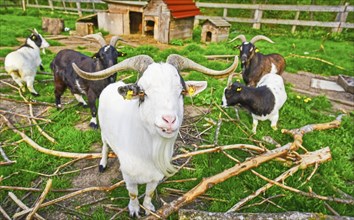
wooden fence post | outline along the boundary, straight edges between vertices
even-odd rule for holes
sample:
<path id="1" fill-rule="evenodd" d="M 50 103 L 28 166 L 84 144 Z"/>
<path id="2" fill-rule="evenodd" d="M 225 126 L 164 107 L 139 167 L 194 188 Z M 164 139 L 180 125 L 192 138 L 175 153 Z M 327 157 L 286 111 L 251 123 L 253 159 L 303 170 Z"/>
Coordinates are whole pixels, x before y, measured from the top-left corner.
<path id="1" fill-rule="evenodd" d="M 227 8 L 224 8 L 223 13 L 223 17 L 227 17 Z"/>
<path id="2" fill-rule="evenodd" d="M 300 11 L 297 11 L 295 17 L 294 21 L 295 20 L 298 20 L 299 19 Z M 291 31 L 291 33 L 294 33 L 296 29 L 296 25 L 293 25 Z"/>
<path id="3" fill-rule="evenodd" d="M 253 24 L 253 28 L 256 29 L 260 29 L 261 25 L 261 23 L 260 22 L 263 14 L 263 10 L 259 9 L 259 6 L 255 11 L 254 17 L 255 23 Z"/>
<path id="4" fill-rule="evenodd" d="M 344 23 L 345 23 L 348 15 L 348 13 L 347 9 L 349 5 L 348 1 L 344 6 L 343 11 L 337 13 L 337 15 L 335 21 L 338 22 L 338 27 L 332 28 L 332 32 L 338 32 L 338 33 L 342 32 L 343 27 L 342 29 L 341 24 Z"/>
<path id="5" fill-rule="evenodd" d="M 22 0 L 22 7 L 23 11 L 26 11 L 26 5 L 25 0 Z"/>
<path id="6" fill-rule="evenodd" d="M 81 5 L 79 0 L 76 0 L 76 4 L 79 17 L 82 17 L 82 12 Z"/>
<path id="7" fill-rule="evenodd" d="M 54 9 L 52 0 L 48 0 L 48 4 L 53 12 Z"/>

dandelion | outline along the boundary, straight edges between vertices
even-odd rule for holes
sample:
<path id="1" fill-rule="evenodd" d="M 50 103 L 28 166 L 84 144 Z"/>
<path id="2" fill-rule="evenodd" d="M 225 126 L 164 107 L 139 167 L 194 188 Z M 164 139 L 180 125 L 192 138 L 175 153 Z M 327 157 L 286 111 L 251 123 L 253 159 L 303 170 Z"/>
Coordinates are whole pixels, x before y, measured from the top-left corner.
<path id="1" fill-rule="evenodd" d="M 301 99 L 301 96 L 297 95 L 296 97 L 297 99 Z"/>
<path id="2" fill-rule="evenodd" d="M 305 101 L 303 102 L 307 103 L 312 100 L 310 99 L 312 98 L 307 98 L 303 100 Z"/>

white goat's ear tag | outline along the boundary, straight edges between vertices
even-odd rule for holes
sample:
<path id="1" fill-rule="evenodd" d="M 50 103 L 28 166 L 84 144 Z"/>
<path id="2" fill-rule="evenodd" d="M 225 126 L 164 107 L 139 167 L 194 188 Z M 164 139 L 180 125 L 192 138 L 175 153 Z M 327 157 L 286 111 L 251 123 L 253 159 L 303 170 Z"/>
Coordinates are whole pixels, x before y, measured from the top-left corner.
<path id="1" fill-rule="evenodd" d="M 192 97 L 196 95 L 206 89 L 207 85 L 207 82 L 205 81 L 186 81 L 185 83 L 187 88 L 185 94 L 187 96 Z"/>
<path id="2" fill-rule="evenodd" d="M 131 100 L 133 97 L 133 92 L 134 94 L 133 90 L 128 90 L 126 94 L 126 96 L 122 97 L 126 100 Z"/>

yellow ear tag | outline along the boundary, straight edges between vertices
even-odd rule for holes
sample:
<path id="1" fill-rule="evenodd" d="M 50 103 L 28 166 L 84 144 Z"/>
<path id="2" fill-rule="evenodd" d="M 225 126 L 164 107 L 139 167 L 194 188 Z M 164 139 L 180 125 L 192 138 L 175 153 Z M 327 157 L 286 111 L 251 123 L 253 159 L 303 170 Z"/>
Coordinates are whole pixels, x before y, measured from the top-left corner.
<path id="1" fill-rule="evenodd" d="M 191 96 L 195 93 L 196 89 L 194 87 L 190 86 L 189 88 L 188 86 L 188 92 L 189 96 Z"/>
<path id="2" fill-rule="evenodd" d="M 239 87 L 235 90 L 238 92 L 242 90 L 242 89 L 243 88 Z"/>
<path id="3" fill-rule="evenodd" d="M 257 47 L 255 51 L 257 53 L 260 51 Z"/>
<path id="4" fill-rule="evenodd" d="M 240 82 L 240 79 L 236 79 L 237 82 Z"/>
<path id="5" fill-rule="evenodd" d="M 125 98 L 125 99 L 130 100 L 131 100 L 133 95 L 133 91 L 132 90 L 128 90 L 126 95 Z"/>

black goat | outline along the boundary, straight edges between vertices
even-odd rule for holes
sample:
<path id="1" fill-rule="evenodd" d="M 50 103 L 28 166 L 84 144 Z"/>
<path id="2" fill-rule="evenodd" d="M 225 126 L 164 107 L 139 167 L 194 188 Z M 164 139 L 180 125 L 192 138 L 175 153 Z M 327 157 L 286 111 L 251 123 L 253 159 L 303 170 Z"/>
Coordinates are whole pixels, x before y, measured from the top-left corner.
<path id="1" fill-rule="evenodd" d="M 254 37 L 248 43 L 244 35 L 238 35 L 233 39 L 228 42 L 232 42 L 237 39 L 242 39 L 242 44 L 236 47 L 240 50 L 240 55 L 242 72 L 242 76 L 245 83 L 250 86 L 255 87 L 264 74 L 273 73 L 280 75 L 282 74 L 285 68 L 286 63 L 284 57 L 279 54 L 274 53 L 272 54 L 265 55 L 256 51 L 255 42 L 259 40 L 265 40 L 271 43 L 275 43 L 270 39 L 262 35 L 258 35 Z"/>
<path id="2" fill-rule="evenodd" d="M 94 38 L 100 43 L 101 47 L 99 51 L 92 57 L 87 56 L 73 50 L 67 49 L 61 50 L 56 56 L 51 63 L 50 66 L 54 74 L 55 92 L 56 104 L 57 108 L 61 108 L 61 96 L 68 87 L 80 104 L 81 104 L 86 108 L 87 104 L 81 95 L 86 95 L 91 112 L 92 118 L 90 122 L 90 127 L 94 128 L 98 128 L 96 117 L 97 111 L 96 104 L 96 100 L 107 85 L 116 81 L 116 73 L 105 79 L 97 81 L 86 80 L 77 75 L 72 66 L 72 63 L 76 63 L 83 70 L 92 72 L 102 70 L 117 64 L 117 60 L 119 56 L 122 56 L 122 53 L 118 52 L 114 46 L 120 38 L 116 36 L 113 36 L 108 46 L 101 34 L 93 34 L 85 36 L 88 38 Z"/>

